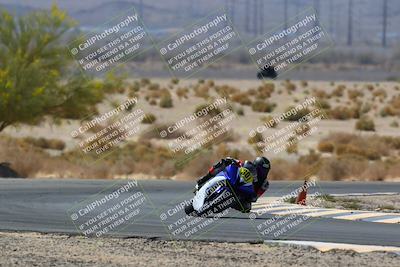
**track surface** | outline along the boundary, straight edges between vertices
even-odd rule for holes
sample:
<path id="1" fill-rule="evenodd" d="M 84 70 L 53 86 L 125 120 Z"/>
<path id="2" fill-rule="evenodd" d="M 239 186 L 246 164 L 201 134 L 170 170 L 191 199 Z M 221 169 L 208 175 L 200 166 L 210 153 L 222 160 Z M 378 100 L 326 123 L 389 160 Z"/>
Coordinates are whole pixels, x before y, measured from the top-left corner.
<path id="1" fill-rule="evenodd" d="M 108 180 L 48 180 L 0 179 L 0 230 L 13 231 L 36 231 L 50 233 L 79 233 L 67 212 L 71 207 L 117 182 Z M 272 233 L 262 236 L 255 227 L 273 215 L 266 214 L 255 220 L 250 220 L 247 215 L 233 211 L 218 221 L 213 228 L 199 235 L 192 235 L 186 239 L 193 239 L 238 242 L 258 242 L 264 239 L 283 239 L 316 241 L 376 245 L 400 246 L 400 224 L 381 224 L 368 222 L 348 221 L 325 218 L 309 218 L 307 222 L 276 238 Z M 120 231 L 111 234 L 115 236 L 124 237 L 147 237 L 167 239 L 171 239 L 171 232 L 165 229 L 169 222 L 160 220 L 160 214 L 166 211 L 184 199 L 190 199 L 193 183 L 166 181 L 143 181 L 139 182 L 153 206 L 147 204 L 143 206 L 146 214 Z M 322 182 L 309 193 L 317 192 L 328 194 L 389 192 L 400 192 L 400 183 L 388 183 Z M 272 181 L 268 196 L 280 196 L 289 193 L 302 184 L 301 182 L 282 182 Z M 184 235 L 178 237 L 184 239 Z"/>

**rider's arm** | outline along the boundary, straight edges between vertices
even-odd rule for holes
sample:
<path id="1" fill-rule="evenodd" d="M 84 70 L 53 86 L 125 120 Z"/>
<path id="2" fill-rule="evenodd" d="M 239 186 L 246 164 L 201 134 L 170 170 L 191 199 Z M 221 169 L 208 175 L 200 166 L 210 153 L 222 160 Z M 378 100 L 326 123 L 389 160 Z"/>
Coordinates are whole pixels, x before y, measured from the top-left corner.
<path id="1" fill-rule="evenodd" d="M 236 164 L 236 165 L 240 166 L 241 162 L 241 161 L 228 157 L 223 159 L 222 159 L 211 167 L 209 170 L 209 175 L 214 176 L 218 174 L 218 173 L 222 171 L 228 166 L 232 164 Z"/>
<path id="2" fill-rule="evenodd" d="M 220 172 L 224 170 L 225 170 L 225 168 L 232 164 L 237 164 L 235 165 L 239 166 L 241 165 L 241 161 L 228 157 L 223 159 L 222 159 L 211 167 L 206 175 L 201 178 L 197 183 L 200 185 L 204 183 L 210 179 L 214 177 Z"/>

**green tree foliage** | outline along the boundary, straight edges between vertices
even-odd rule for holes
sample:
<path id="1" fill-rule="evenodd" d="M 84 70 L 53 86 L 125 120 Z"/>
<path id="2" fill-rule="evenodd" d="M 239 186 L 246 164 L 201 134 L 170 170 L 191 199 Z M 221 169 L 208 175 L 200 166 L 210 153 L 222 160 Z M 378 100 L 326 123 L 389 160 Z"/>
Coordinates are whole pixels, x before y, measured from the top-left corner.
<path id="1" fill-rule="evenodd" d="M 77 74 L 72 67 L 72 59 L 66 50 L 64 35 L 75 23 L 63 12 L 54 5 L 49 11 L 42 11 L 31 13 L 25 16 L 16 17 L 5 11 L 0 13 L 0 132 L 8 126 L 18 123 L 26 123 L 33 124 L 38 123 L 46 114 L 54 118 L 78 118 L 95 111 L 94 104 L 100 101 L 103 97 L 101 82 L 84 78 L 81 74 Z"/>

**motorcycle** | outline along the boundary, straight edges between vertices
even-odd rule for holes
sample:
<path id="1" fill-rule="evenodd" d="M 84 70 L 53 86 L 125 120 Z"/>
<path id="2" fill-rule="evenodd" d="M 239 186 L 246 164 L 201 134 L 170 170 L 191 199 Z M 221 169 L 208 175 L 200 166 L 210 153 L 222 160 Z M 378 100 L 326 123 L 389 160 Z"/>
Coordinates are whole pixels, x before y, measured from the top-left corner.
<path id="1" fill-rule="evenodd" d="M 195 195 L 189 204 L 185 206 L 185 212 L 187 215 L 194 216 L 206 217 L 210 215 L 220 213 L 227 209 L 231 208 L 235 205 L 240 205 L 240 201 L 236 194 L 235 189 L 239 183 L 239 180 L 234 169 L 228 167 L 227 169 L 205 183 L 194 191 Z"/>

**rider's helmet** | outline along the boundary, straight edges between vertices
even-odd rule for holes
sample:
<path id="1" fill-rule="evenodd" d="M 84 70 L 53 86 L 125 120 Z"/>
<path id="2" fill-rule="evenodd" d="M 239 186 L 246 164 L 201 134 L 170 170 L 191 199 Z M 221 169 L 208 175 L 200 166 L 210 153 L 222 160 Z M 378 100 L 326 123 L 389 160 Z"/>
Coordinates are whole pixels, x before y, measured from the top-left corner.
<path id="1" fill-rule="evenodd" d="M 246 183 L 252 183 L 256 181 L 257 181 L 257 173 L 255 165 L 254 166 L 253 162 L 249 161 L 246 160 L 239 170 L 239 175 L 242 180 Z"/>
<path id="2" fill-rule="evenodd" d="M 264 181 L 267 177 L 269 171 L 271 167 L 270 161 L 265 157 L 257 157 L 253 162 L 254 165 L 256 169 L 257 177 L 259 181 Z"/>

